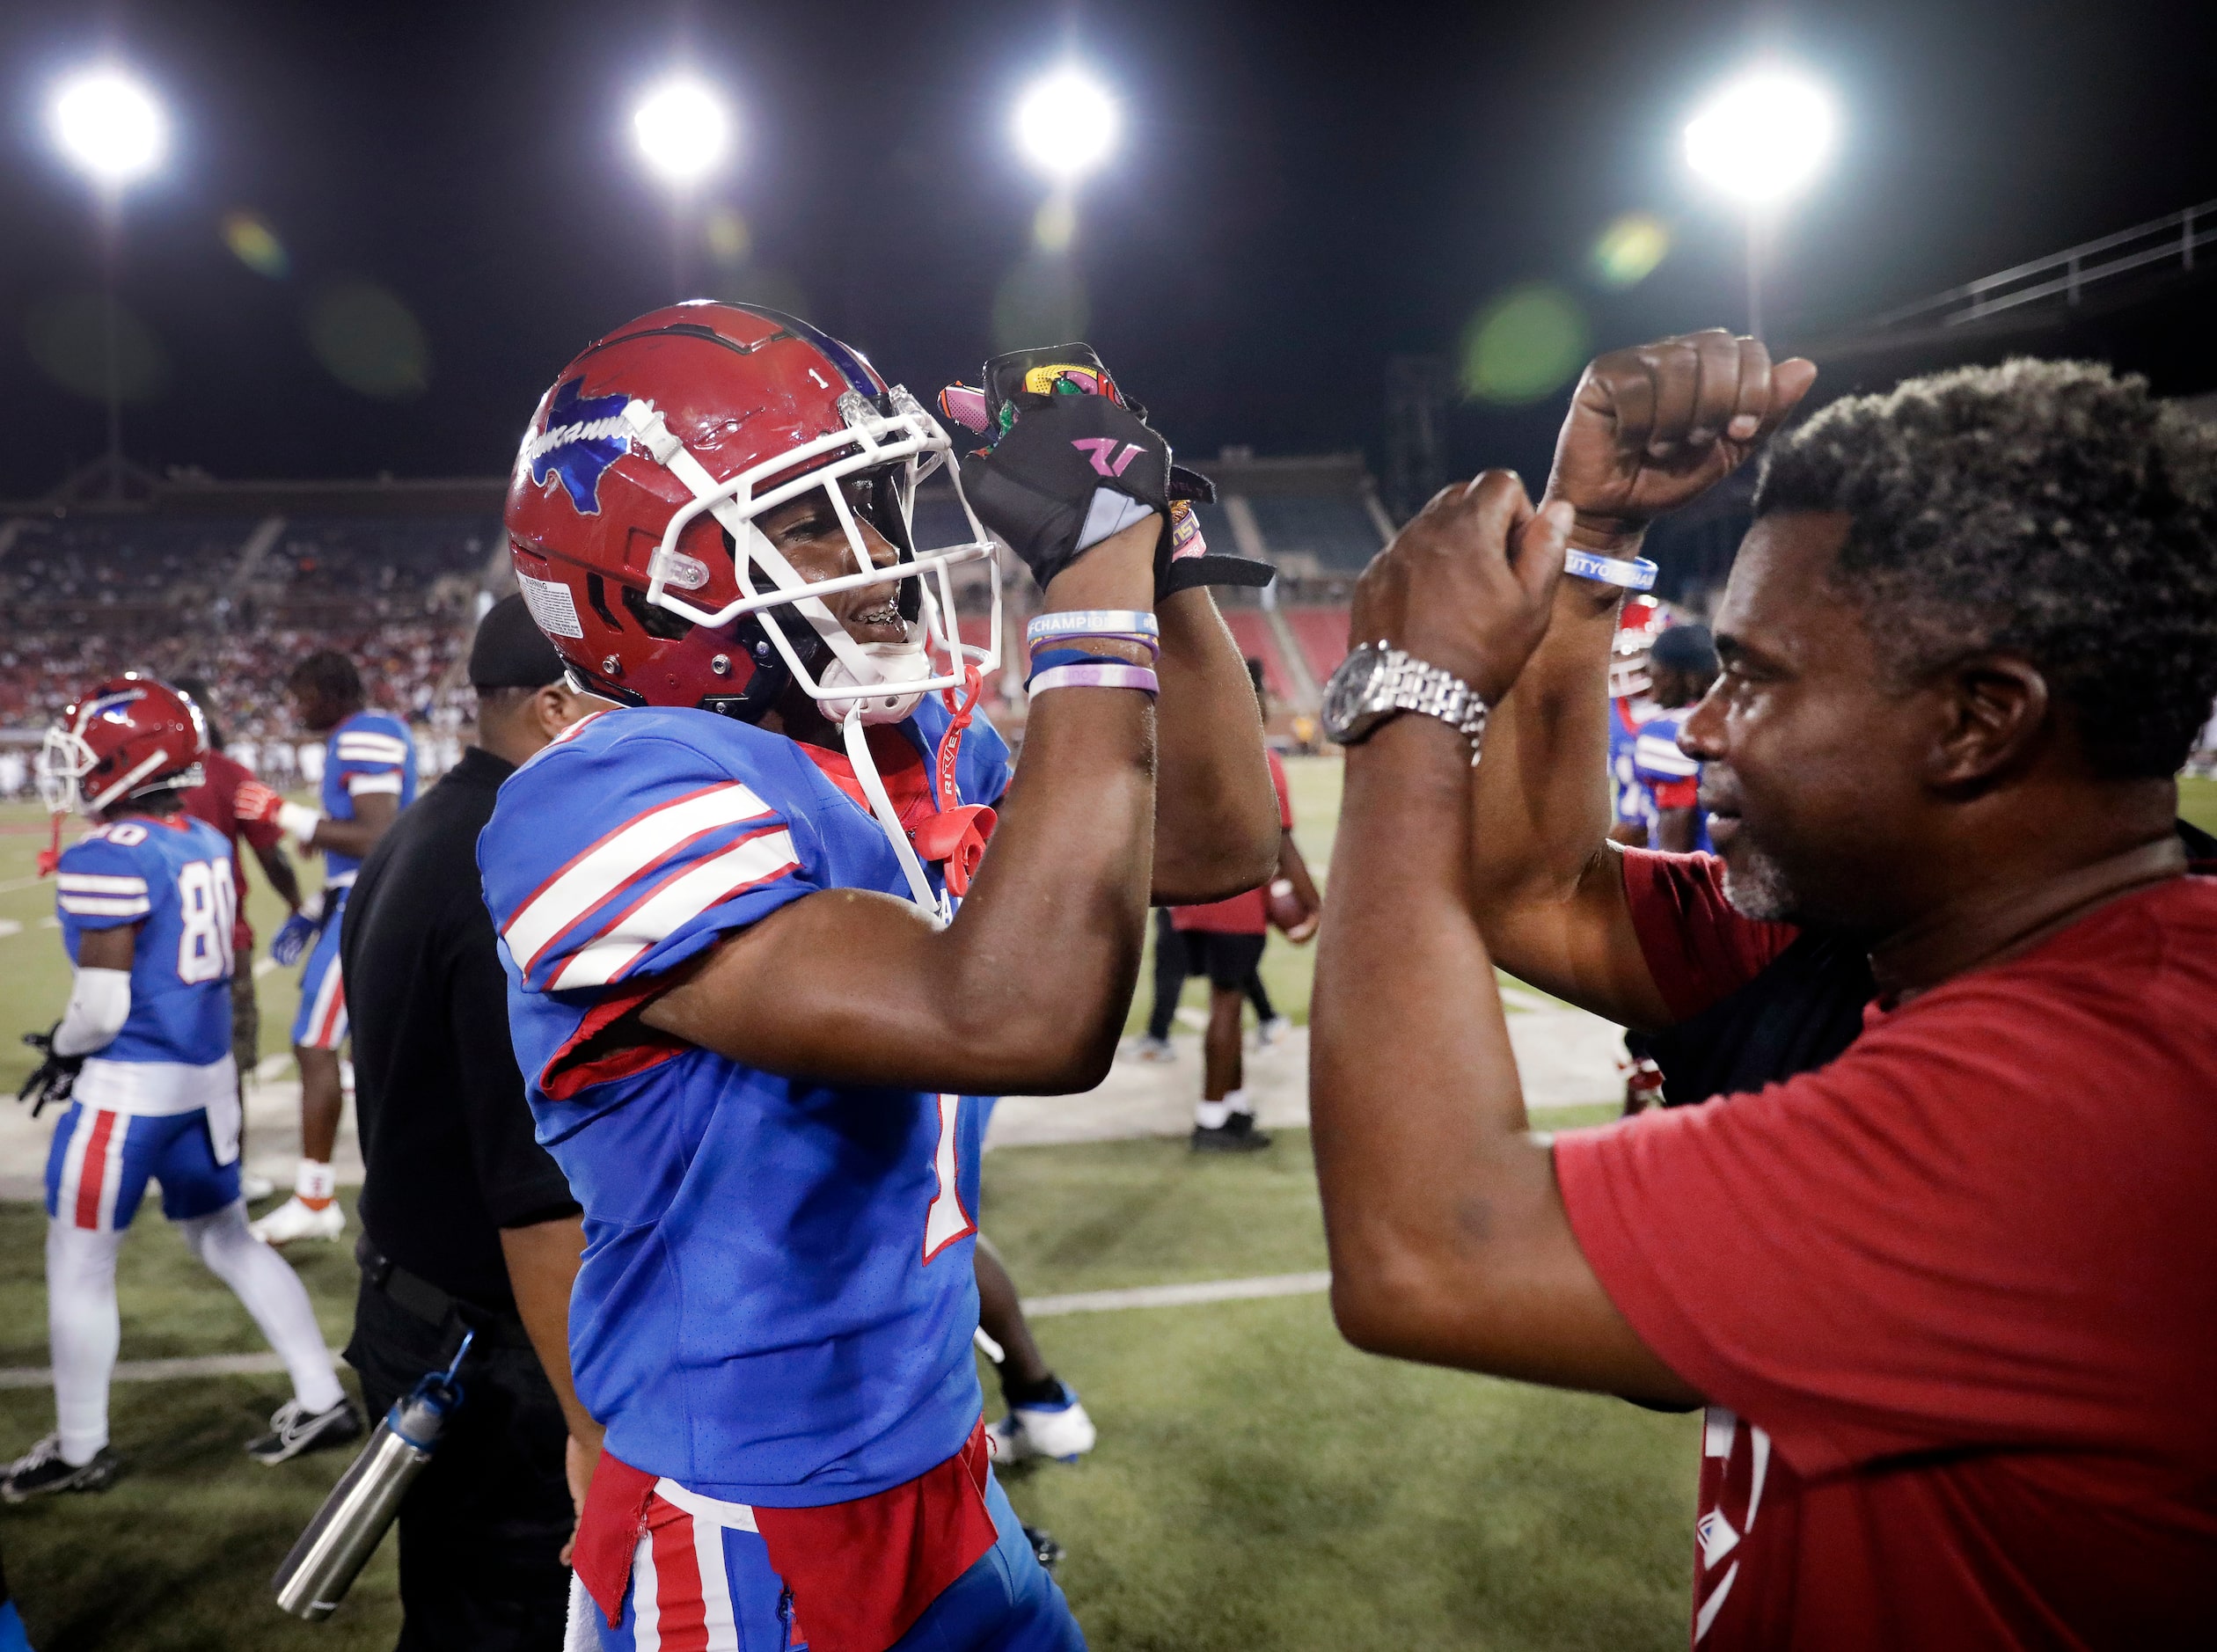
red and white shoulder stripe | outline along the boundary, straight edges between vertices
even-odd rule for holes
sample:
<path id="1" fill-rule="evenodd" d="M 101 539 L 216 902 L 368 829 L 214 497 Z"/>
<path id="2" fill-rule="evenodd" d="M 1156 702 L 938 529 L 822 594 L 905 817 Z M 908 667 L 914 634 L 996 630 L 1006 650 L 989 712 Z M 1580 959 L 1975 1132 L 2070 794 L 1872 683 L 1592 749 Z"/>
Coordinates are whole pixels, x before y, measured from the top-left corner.
<path id="1" fill-rule="evenodd" d="M 549 954 L 567 954 L 545 987 L 554 991 L 606 984 L 686 922 L 751 887 L 775 880 L 799 865 L 792 840 L 770 808 L 746 785 L 735 781 L 710 786 L 672 800 L 615 828 L 560 867 L 526 898 L 501 929 L 511 956 L 528 978 Z M 687 852 L 711 835 L 758 822 L 759 829 L 686 866 Z"/>

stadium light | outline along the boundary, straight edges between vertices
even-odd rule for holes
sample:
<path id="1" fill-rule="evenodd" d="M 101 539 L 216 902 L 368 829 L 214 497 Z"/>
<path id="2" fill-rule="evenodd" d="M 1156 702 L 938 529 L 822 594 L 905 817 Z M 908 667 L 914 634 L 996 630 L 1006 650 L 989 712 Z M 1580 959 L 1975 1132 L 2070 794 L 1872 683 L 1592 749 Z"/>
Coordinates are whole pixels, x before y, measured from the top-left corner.
<path id="1" fill-rule="evenodd" d="M 50 106 L 50 124 L 56 144 L 71 163 L 103 189 L 114 191 L 147 175 L 159 164 L 167 148 L 167 122 L 159 102 L 143 84 L 120 68 L 102 66 L 77 71 L 58 82 Z"/>
<path id="2" fill-rule="evenodd" d="M 1053 71 L 1028 88 L 1017 104 L 1013 128 L 1018 149 L 1033 166 L 1057 182 L 1068 183 L 1097 168 L 1112 152 L 1121 127 L 1118 107 L 1103 87 L 1075 67 L 1067 67 Z"/>
<path id="3" fill-rule="evenodd" d="M 1684 128 L 1685 157 L 1689 169 L 1709 186 L 1738 202 L 1746 213 L 1748 333 L 1758 339 L 1763 334 L 1763 275 L 1781 212 L 1788 201 L 1811 184 L 1833 150 L 1837 122 L 1833 98 L 1818 82 L 1785 66 L 1768 64 L 1749 69 L 1718 90 Z"/>
<path id="4" fill-rule="evenodd" d="M 1690 121 L 1683 132 L 1688 167 L 1714 187 L 1751 207 L 1774 207 L 1808 186 L 1831 153 L 1837 122 L 1830 95 L 1815 82 L 1788 69 L 1767 67 L 1748 71 L 1720 90 Z"/>
<path id="5" fill-rule="evenodd" d="M 722 163 L 731 145 L 732 122 L 725 104 L 708 86 L 691 77 L 678 75 L 658 84 L 643 98 L 633 114 L 634 135 L 640 151 L 650 169 L 667 183 L 682 189 L 699 181 Z"/>

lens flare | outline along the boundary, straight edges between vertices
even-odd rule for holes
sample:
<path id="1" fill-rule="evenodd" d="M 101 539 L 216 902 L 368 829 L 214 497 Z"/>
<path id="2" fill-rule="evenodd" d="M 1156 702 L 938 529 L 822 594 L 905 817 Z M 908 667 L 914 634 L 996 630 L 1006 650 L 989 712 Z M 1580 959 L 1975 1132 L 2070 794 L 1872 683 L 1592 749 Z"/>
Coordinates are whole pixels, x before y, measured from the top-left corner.
<path id="1" fill-rule="evenodd" d="M 738 212 L 724 205 L 710 208 L 705 215 L 701 231 L 711 258 L 719 266 L 728 267 L 743 265 L 749 259 L 752 248 L 749 226 Z"/>
<path id="2" fill-rule="evenodd" d="M 1490 303 L 1475 317 L 1465 334 L 1461 364 L 1462 389 L 1473 399 L 1502 405 L 1518 405 L 1539 399 L 1565 384 L 1579 369 L 1588 355 L 1591 335 L 1585 315 L 1572 296 L 1549 283 L 1533 282 L 1511 289 Z"/>
<path id="3" fill-rule="evenodd" d="M 1635 212 L 1619 216 L 1605 228 L 1591 252 L 1591 267 L 1596 278 L 1606 287 L 1621 289 L 1635 286 L 1652 273 L 1670 251 L 1671 238 L 1667 227 L 1651 214 Z"/>
<path id="4" fill-rule="evenodd" d="M 322 289 L 310 303 L 306 319 L 311 347 L 318 361 L 342 384 L 361 394 L 381 399 L 407 399 L 428 389 L 429 369 L 428 343 L 419 322 L 403 302 L 384 288 L 366 281 L 348 279 Z"/>
<path id="5" fill-rule="evenodd" d="M 223 238 L 230 251 L 248 268 L 269 280 L 282 280 L 290 273 L 288 252 L 273 230 L 265 221 L 247 211 L 235 211 L 226 216 L 222 223 Z"/>

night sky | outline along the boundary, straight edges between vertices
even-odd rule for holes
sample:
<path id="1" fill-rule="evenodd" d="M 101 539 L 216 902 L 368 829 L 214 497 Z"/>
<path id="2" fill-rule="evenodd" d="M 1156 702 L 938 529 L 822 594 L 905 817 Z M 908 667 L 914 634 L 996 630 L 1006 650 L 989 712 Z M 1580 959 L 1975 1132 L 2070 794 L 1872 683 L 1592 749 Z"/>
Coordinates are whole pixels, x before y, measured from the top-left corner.
<path id="1" fill-rule="evenodd" d="M 538 395 L 583 342 L 674 294 L 671 212 L 630 150 L 629 106 L 659 70 L 682 61 L 728 90 L 742 127 L 735 163 L 699 196 L 685 252 L 691 291 L 778 301 L 850 340 L 921 394 L 977 369 L 1013 281 L 1059 278 L 1030 248 L 1043 186 L 1011 152 L 1008 109 L 1023 82 L 1072 48 L 1123 100 L 1126 141 L 1107 171 L 1085 184 L 1070 267 L 1088 300 L 1087 333 L 1184 453 L 1382 449 L 1385 362 L 1395 352 L 1454 353 L 1475 314 L 1522 282 L 1555 282 L 1601 347 L 1742 316 L 1738 220 L 1683 174 L 1676 135 L 1693 103 L 1765 32 L 1836 88 L 1846 123 L 1838 161 L 1791 220 L 1771 301 L 1793 326 L 1823 328 L 2217 194 L 2207 82 L 2217 9 L 2108 0 L 1849 0 L 1767 11 L 1681 0 L 1438 7 L 1379 4 L 262 4 L 12 7 L 0 22 L 0 496 L 36 496 L 101 448 L 99 406 L 62 387 L 98 274 L 88 199 L 47 141 L 43 105 L 54 74 L 110 43 L 165 96 L 177 136 L 165 172 L 131 195 L 121 292 L 150 348 L 126 429 L 134 458 L 236 477 L 497 474 Z M 1468 404 L 1453 420 L 1457 460 L 1542 467 L 1560 393 L 1517 408 Z M 1610 291 L 1591 274 L 1591 248 L 1613 217 L 1636 209 L 1665 222 L 1672 251 L 1643 282 Z M 283 248 L 282 274 L 256 273 L 225 244 L 223 220 L 251 213 Z"/>

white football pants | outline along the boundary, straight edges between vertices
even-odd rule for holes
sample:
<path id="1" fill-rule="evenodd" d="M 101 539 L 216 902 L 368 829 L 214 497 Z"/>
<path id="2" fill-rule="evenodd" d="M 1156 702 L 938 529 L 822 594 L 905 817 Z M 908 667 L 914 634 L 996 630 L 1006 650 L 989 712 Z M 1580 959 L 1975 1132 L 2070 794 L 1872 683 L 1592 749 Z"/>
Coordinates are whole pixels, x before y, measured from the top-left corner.
<path id="1" fill-rule="evenodd" d="M 59 1220 L 49 1223 L 46 1253 L 50 1340 L 58 1425 L 63 1459 L 76 1466 L 89 1461 L 107 1442 L 108 1390 L 121 1341 L 114 1268 L 124 1233 L 85 1230 Z M 244 1202 L 236 1202 L 212 1215 L 178 1223 L 189 1249 L 238 1296 L 289 1371 L 296 1398 L 309 1411 L 325 1411 L 343 1398 L 309 1298 L 298 1276 L 274 1250 L 249 1233 Z"/>

